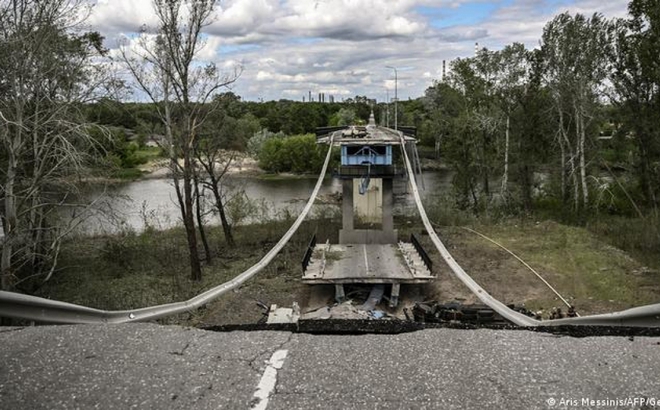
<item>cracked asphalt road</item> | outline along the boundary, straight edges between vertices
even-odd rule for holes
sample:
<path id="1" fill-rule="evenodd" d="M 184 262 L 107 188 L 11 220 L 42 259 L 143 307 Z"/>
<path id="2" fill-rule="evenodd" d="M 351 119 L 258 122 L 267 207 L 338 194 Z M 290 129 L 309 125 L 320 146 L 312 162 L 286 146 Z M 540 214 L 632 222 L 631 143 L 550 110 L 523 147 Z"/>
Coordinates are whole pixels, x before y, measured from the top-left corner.
<path id="1" fill-rule="evenodd" d="M 249 409 L 255 402 L 253 396 L 270 357 L 276 350 L 285 349 L 289 352 L 277 376 L 277 383 L 268 403 L 267 409 L 429 409 L 496 408 L 519 409 L 586 408 L 590 406 L 562 406 L 560 400 L 647 398 L 660 398 L 660 337 L 604 337 L 572 338 L 522 331 L 435 329 L 397 335 L 328 336 L 266 331 L 219 333 L 187 328 L 149 324 L 98 326 L 49 326 L 0 330 L 0 409 L 130 409 Z M 654 408 L 639 405 L 620 408 Z M 554 407 L 547 404 L 549 399 L 556 400 Z"/>

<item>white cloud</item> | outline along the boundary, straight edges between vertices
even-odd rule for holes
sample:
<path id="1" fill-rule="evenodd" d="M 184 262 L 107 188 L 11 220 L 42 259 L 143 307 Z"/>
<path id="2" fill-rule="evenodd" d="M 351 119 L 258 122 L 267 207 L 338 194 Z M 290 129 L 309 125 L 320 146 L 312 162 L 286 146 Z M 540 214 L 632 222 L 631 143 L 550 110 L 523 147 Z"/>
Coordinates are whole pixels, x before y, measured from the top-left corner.
<path id="1" fill-rule="evenodd" d="M 222 38 L 215 36 L 210 36 L 205 38 L 202 46 L 198 52 L 198 58 L 203 61 L 210 62 L 218 59 L 218 52 L 222 43 Z"/>
<path id="2" fill-rule="evenodd" d="M 210 33 L 218 35 L 228 36 L 232 37 L 248 35 L 256 31 L 262 26 L 272 20 L 273 16 L 277 15 L 279 4 L 278 0 L 231 0 L 220 3 L 217 9 L 212 23 L 208 29 Z"/>
<path id="3" fill-rule="evenodd" d="M 157 19 L 154 13 L 151 1 L 119 0 L 98 0 L 87 23 L 104 34 L 110 36 L 118 31 L 121 32 L 134 32 L 139 30 L 144 25 L 155 27 L 157 24 Z"/>
<path id="4" fill-rule="evenodd" d="M 235 86 L 235 92 L 247 99 L 303 98 L 311 90 L 315 96 L 320 92 L 337 96 L 369 95 L 384 101 L 386 90 L 394 91 L 393 71 L 385 65 L 399 67 L 398 93 L 400 98 L 417 97 L 442 74 L 442 61 L 473 55 L 475 42 L 492 49 L 498 49 L 511 42 L 524 42 L 529 48 L 538 45 L 544 25 L 555 15 L 564 11 L 587 14 L 600 11 L 607 17 L 623 17 L 626 13 L 627 0 L 569 0 L 572 4 L 559 4 L 554 0 L 514 0 L 510 3 L 499 0 L 491 0 L 498 7 L 484 20 L 473 24 L 434 29 L 432 15 L 426 15 L 420 7 L 441 10 L 444 15 L 461 12 L 461 5 L 468 3 L 483 3 L 487 0 L 226 0 L 218 3 L 212 24 L 206 28 L 205 47 L 200 50 L 199 59 L 214 62 L 229 71 L 239 64 L 245 68 L 243 74 Z M 157 23 L 149 0 L 99 0 L 88 23 L 107 37 L 107 47 L 116 48 L 120 34 L 136 32 L 144 23 L 155 28 Z"/>

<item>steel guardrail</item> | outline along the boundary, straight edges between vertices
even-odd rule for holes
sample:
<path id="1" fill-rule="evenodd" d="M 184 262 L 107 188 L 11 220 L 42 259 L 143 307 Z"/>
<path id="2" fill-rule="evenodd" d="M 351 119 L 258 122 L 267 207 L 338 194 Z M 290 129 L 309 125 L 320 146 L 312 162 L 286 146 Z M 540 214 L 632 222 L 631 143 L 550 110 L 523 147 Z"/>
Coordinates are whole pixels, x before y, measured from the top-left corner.
<path id="1" fill-rule="evenodd" d="M 430 272 L 432 271 L 432 262 L 426 251 L 423 248 L 421 244 L 414 234 L 411 233 L 410 238 L 410 240 L 413 245 L 422 259 L 422 260 Z"/>
<path id="2" fill-rule="evenodd" d="M 491 295 L 471 278 L 451 255 L 436 233 L 424 209 L 415 179 L 410 160 L 405 149 L 406 140 L 403 133 L 398 132 L 402 147 L 402 152 L 409 177 L 409 181 L 416 204 L 424 225 L 432 241 L 444 260 L 456 277 L 468 287 L 480 300 L 506 319 L 517 325 L 527 327 L 573 325 L 596 326 L 627 326 L 656 327 L 660 326 L 660 304 L 656 304 L 638 307 L 618 312 L 571 318 L 541 321 L 522 314 L 511 309 Z"/>
<path id="3" fill-rule="evenodd" d="M 251 278 L 267 266 L 288 242 L 299 227 L 309 212 L 322 185 L 330 161 L 335 134 L 331 134 L 330 141 L 324 164 L 314 189 L 306 205 L 294 223 L 273 248 L 257 263 L 231 280 L 206 291 L 197 296 L 185 301 L 129 310 L 108 311 L 91 308 L 74 304 L 6 291 L 0 291 L 0 317 L 11 317 L 50 323 L 89 324 L 135 322 L 153 320 L 181 313 L 190 312 L 216 299 L 225 293 L 236 288 Z"/>
<path id="4" fill-rule="evenodd" d="M 316 235 L 314 235 L 310 241 L 304 255 L 302 262 L 302 270 L 303 274 L 304 274 L 308 266 L 314 251 L 314 249 L 316 245 Z"/>

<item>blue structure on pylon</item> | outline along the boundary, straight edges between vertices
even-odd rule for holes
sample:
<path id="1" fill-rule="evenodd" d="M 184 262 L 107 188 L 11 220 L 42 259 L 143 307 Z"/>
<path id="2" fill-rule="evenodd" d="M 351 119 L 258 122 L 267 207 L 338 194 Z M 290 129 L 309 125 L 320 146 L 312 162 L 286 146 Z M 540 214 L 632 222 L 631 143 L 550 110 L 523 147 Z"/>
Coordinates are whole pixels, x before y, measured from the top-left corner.
<path id="1" fill-rule="evenodd" d="M 394 227 L 394 180 L 406 177 L 400 160 L 393 158 L 394 151 L 414 150 L 416 142 L 414 127 L 401 127 L 397 130 L 377 126 L 372 112 L 367 126 L 356 125 L 340 127 L 326 127 L 317 129 L 318 142 L 341 147 L 341 165 L 334 171 L 334 176 L 342 180 L 342 226 L 339 232 L 337 243 L 331 243 L 329 238 L 319 245 L 316 236 L 312 240 L 303 260 L 303 282 L 310 284 L 333 284 L 335 288 L 335 298 L 339 303 L 345 299 L 344 284 L 378 284 L 380 295 L 384 290 L 383 285 L 391 285 L 390 306 L 397 306 L 401 284 L 414 284 L 427 283 L 435 280 L 429 264 L 421 256 L 421 246 L 414 241 L 407 243 L 399 240 L 398 232 Z"/>
<path id="2" fill-rule="evenodd" d="M 366 145 L 362 146 L 358 145 L 342 145 L 341 150 L 341 166 L 364 165 L 383 165 L 387 166 L 392 165 L 392 145 Z"/>

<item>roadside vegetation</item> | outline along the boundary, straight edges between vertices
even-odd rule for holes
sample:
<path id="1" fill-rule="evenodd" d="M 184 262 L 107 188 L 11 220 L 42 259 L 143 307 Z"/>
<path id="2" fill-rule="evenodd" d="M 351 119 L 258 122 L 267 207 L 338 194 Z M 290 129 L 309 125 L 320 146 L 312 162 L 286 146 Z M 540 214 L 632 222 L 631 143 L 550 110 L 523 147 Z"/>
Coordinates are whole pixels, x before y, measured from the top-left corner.
<path id="1" fill-rule="evenodd" d="M 203 280 L 192 281 L 187 277 L 186 243 L 182 228 L 160 231 L 149 228 L 140 234 L 129 229 L 120 234 L 84 238 L 66 242 L 62 250 L 60 268 L 53 279 L 32 289 L 24 288 L 24 291 L 45 297 L 102 309 L 114 310 L 135 308 L 186 300 L 212 287 L 230 280 L 259 261 L 280 238 L 293 222 L 292 213 L 284 212 L 275 220 L 263 220 L 257 224 L 234 227 L 234 247 L 227 244 L 221 227 L 210 227 L 207 232 L 214 263 L 203 263 Z M 205 309 L 169 320 L 191 324 L 210 323 L 253 323 L 261 317 L 263 310 L 258 307 L 257 302 L 290 306 L 295 301 L 300 301 L 308 290 L 301 282 L 301 258 L 313 234 L 336 239 L 340 219 L 326 215 L 318 215 L 304 223 L 281 253 L 256 277 L 237 290 L 226 295 Z"/>

